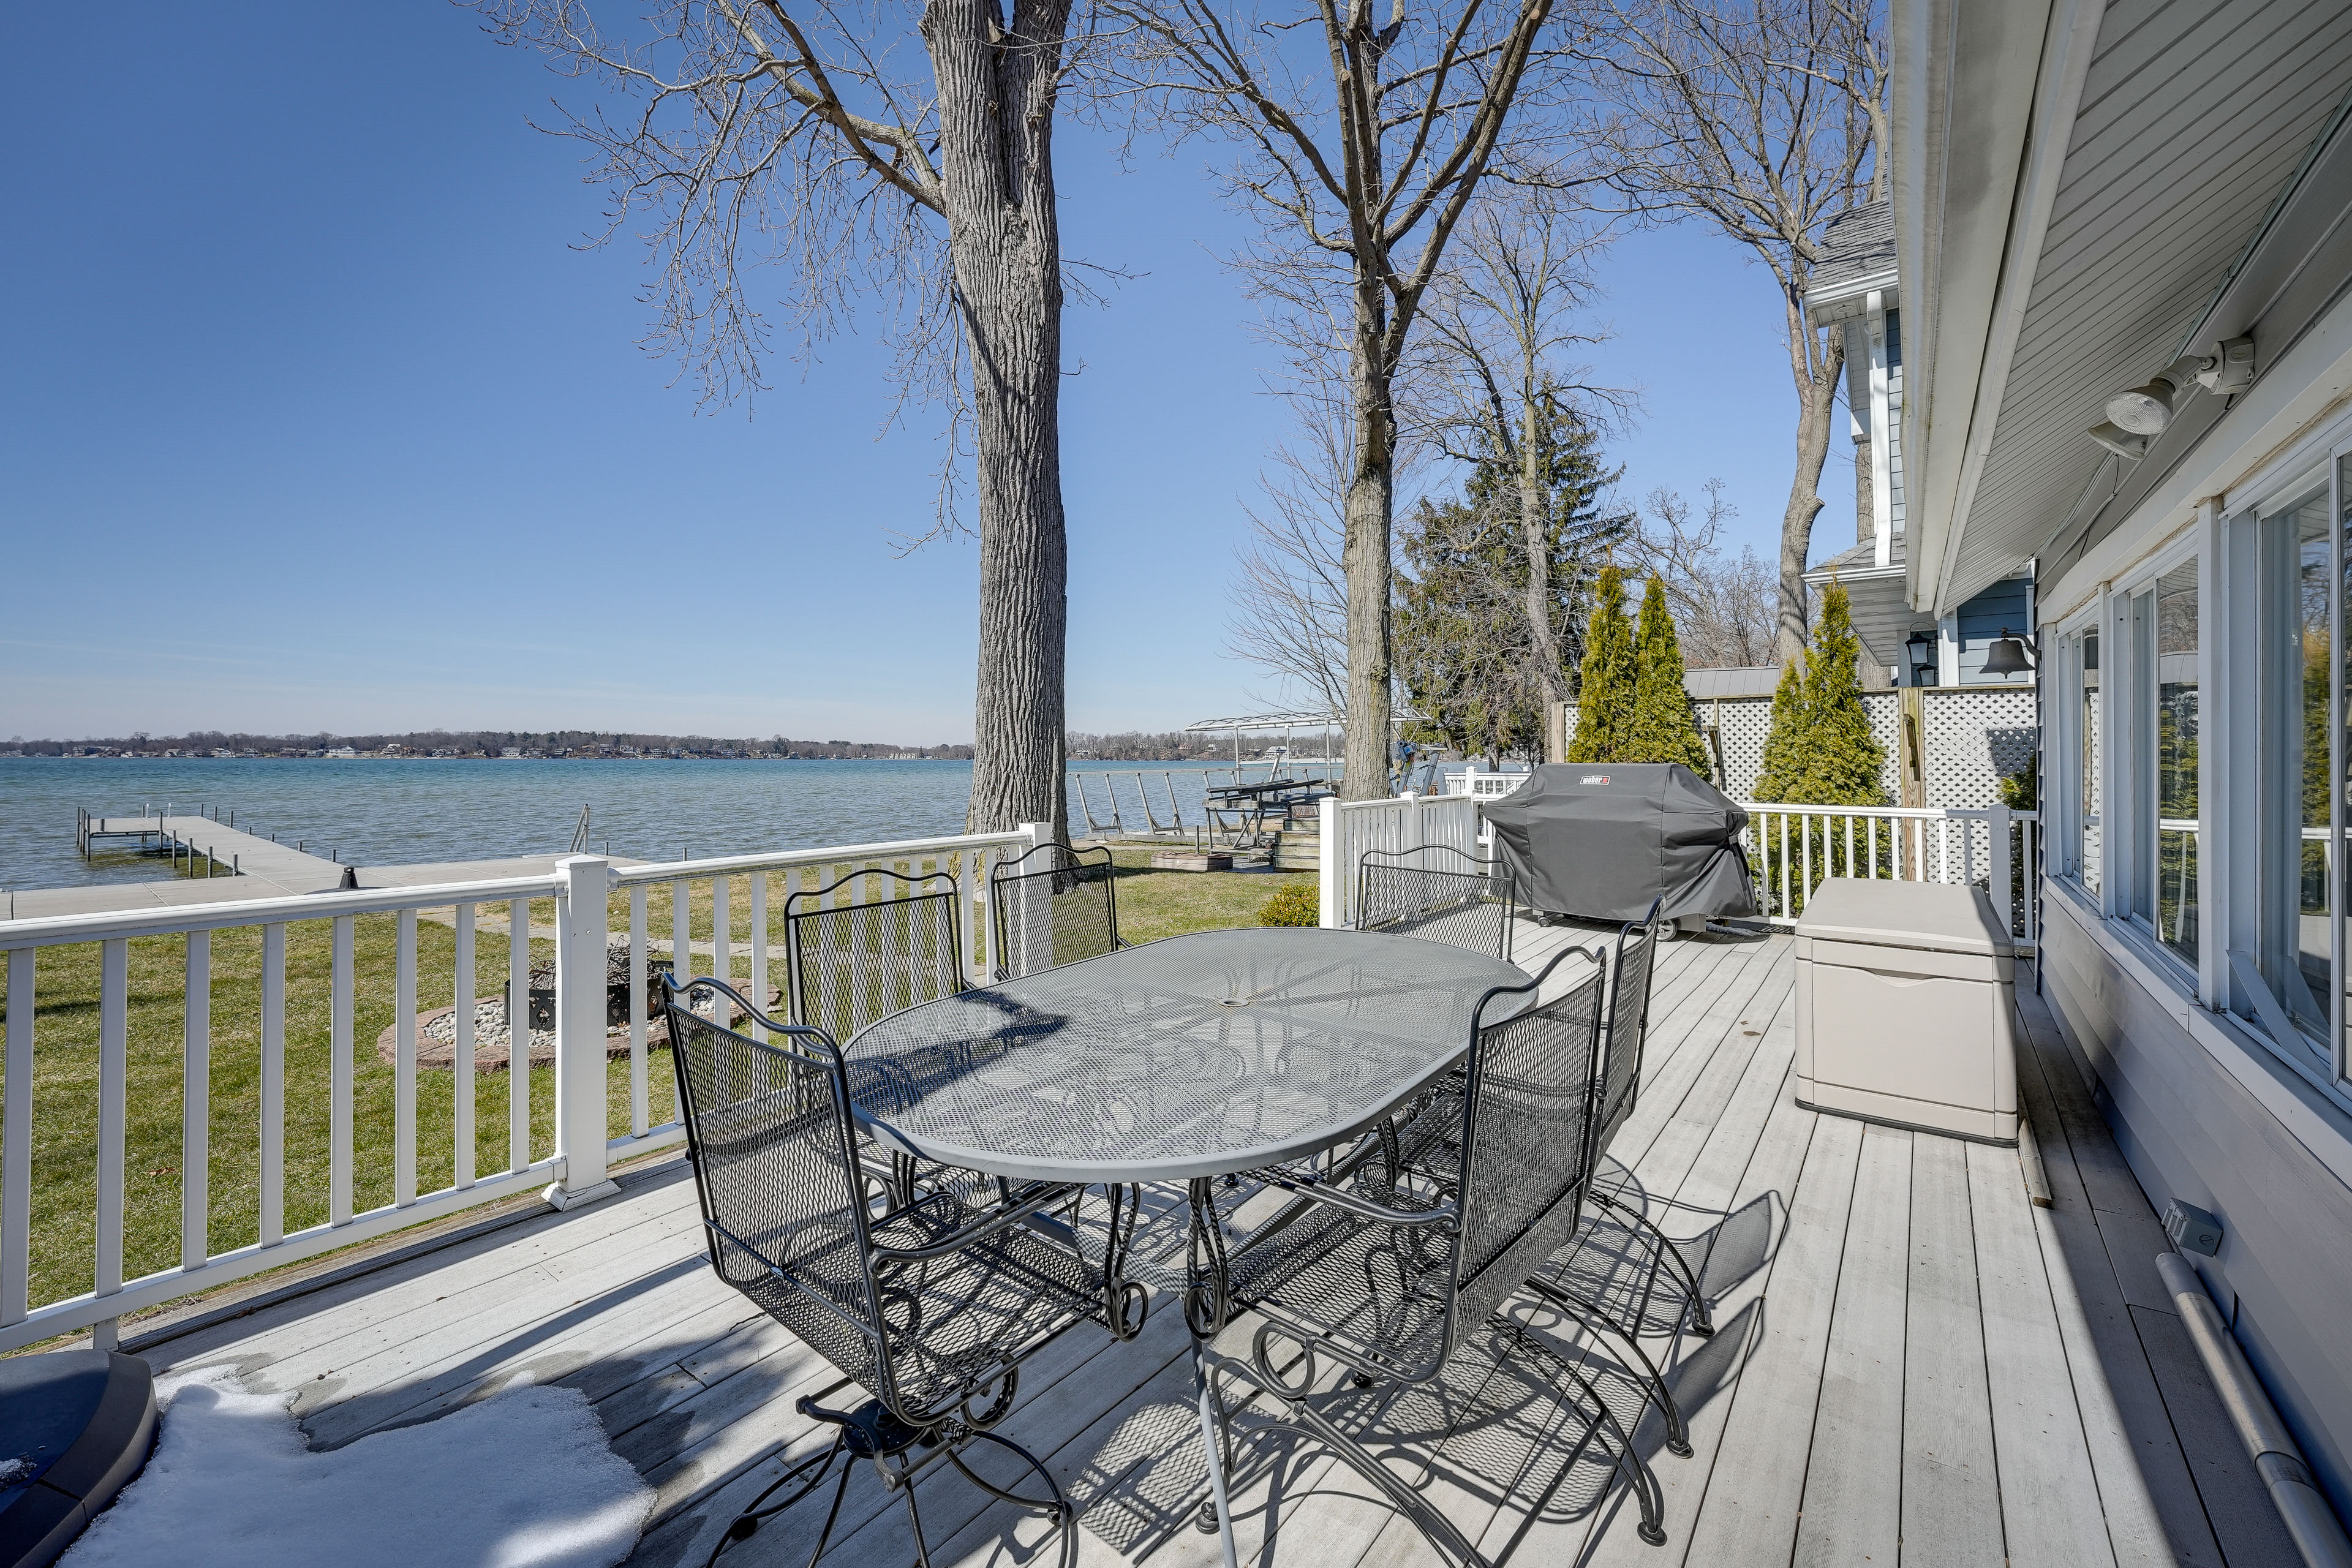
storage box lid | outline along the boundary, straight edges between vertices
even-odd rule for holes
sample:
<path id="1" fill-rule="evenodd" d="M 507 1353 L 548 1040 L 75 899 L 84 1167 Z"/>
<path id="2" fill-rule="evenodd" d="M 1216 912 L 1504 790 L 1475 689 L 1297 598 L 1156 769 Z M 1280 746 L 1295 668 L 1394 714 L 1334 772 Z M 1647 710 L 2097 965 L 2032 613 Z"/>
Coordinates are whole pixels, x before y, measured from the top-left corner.
<path id="1" fill-rule="evenodd" d="M 1796 936 L 1907 949 L 2006 956 L 2012 953 L 2011 939 L 1985 890 L 1969 886 L 1899 880 L 1833 878 L 1823 880 L 1810 899 L 1795 928 Z"/>

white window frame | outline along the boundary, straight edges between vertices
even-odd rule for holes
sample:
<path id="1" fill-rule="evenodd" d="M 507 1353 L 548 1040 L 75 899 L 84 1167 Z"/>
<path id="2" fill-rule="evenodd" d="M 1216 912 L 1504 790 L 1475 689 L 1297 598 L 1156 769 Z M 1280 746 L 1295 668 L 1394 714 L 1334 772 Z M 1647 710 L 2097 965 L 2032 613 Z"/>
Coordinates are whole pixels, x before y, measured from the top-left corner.
<path id="1" fill-rule="evenodd" d="M 2113 705 L 2106 700 L 2105 668 L 2111 659 L 2105 640 L 2105 592 L 2088 607 L 2055 626 L 2042 645 L 2054 652 L 2054 683 L 2044 685 L 2045 755 L 2054 758 L 2045 787 L 2045 844 L 2056 847 L 2056 875 L 2087 900 L 2100 902 L 2103 896 L 2084 885 L 2080 853 L 2083 742 L 2081 637 L 2095 634 L 2101 637 L 2103 716 Z M 2110 862 L 2105 848 L 2105 772 L 2103 768 L 2101 814 L 2103 831 L 2102 889 L 2106 885 Z M 2108 736 L 2101 739 L 2103 759 Z"/>
<path id="2" fill-rule="evenodd" d="M 2277 783 L 2240 764 L 2263 758 L 2263 747 L 2248 743 L 2240 708 L 2258 708 L 2246 690 L 2266 657 L 2262 628 L 2246 626 L 2239 584 L 2232 580 L 2233 530 L 2245 519 L 2273 515 L 2321 482 L 2328 490 L 2331 581 L 2337 595 L 2330 691 L 2335 779 L 2331 795 L 2331 921 L 2341 994 L 2352 969 L 2352 689 L 2346 679 L 2352 654 L 2351 517 L 2352 416 L 2344 416 L 2280 454 L 2225 495 L 2202 502 L 2196 525 L 2095 589 L 2095 600 L 2051 625 L 2052 673 L 2066 695 L 2052 722 L 2046 817 L 2072 857 L 2078 843 L 2081 748 L 2076 635 L 2095 626 L 2103 638 L 2103 879 L 2095 897 L 2081 886 L 2078 866 L 2050 877 L 2080 903 L 2095 906 L 2106 939 L 2128 950 L 2148 982 L 2168 984 L 2209 1015 L 2227 1018 L 2226 1033 L 2276 1061 L 2342 1110 L 2352 1110 L 2352 1003 L 2337 994 L 2330 1044 L 2321 1048 L 2297 1029 L 2283 1046 L 2240 987 L 2230 960 L 2232 943 L 2242 943 L 2250 897 L 2242 874 L 2263 855 L 2255 787 Z M 2137 756 L 2128 740 L 2146 678 L 2130 646 L 2130 610 L 2134 597 L 2191 558 L 2199 563 L 2200 703 L 2198 962 L 2187 964 L 2130 911 L 2134 888 L 2156 839 L 2139 831 L 2139 796 L 2154 758 Z"/>
<path id="3" fill-rule="evenodd" d="M 2352 613 L 2345 585 L 2345 461 L 2352 456 L 2352 443 L 2340 433 L 2324 458 L 2287 467 L 2261 487 L 2234 495 L 2220 526 L 2229 644 L 2235 653 L 2227 669 L 2225 762 L 2215 763 L 2226 800 L 2225 890 L 2214 926 L 2220 1007 L 2298 1074 L 2352 1104 L 2352 1061 L 2347 1061 L 2345 986 L 2346 919 L 2343 869 L 2347 806 L 2343 787 L 2331 787 L 2328 878 L 2332 954 L 2336 965 L 2327 1041 L 2315 1042 L 2289 1018 L 2284 1005 L 2259 974 L 2256 957 L 2273 934 L 2262 928 L 2274 915 L 2274 890 L 2264 886 L 2280 814 L 2279 782 L 2262 770 L 2280 752 L 2277 726 L 2301 720 L 2282 710 L 2284 676 L 2265 662 L 2274 656 L 2263 617 L 2283 613 L 2277 540 L 2258 533 L 2263 519 L 2274 518 L 2315 489 L 2326 499 L 2332 622 L 2329 707 L 2332 747 L 2345 744 L 2345 646 Z M 2342 757 L 2330 762 L 2337 782 L 2345 777 Z"/>
<path id="4" fill-rule="evenodd" d="M 2214 750 L 2201 743 L 2208 716 L 2215 641 L 2209 620 L 2211 557 L 2202 528 L 2145 558 L 2106 587 L 2103 610 L 2101 665 L 2105 725 L 2101 907 L 2109 927 L 2134 943 L 2188 995 L 2200 1000 L 2214 994 L 2206 980 L 2213 928 L 2209 913 L 2214 802 L 2200 775 L 2197 843 L 2200 959 L 2192 963 L 2164 942 L 2154 926 L 2157 827 L 2154 811 L 2154 673 L 2144 666 L 2133 626 L 2134 607 L 2145 597 L 2149 611 L 2149 658 L 2155 658 L 2154 596 L 2159 578 L 2192 562 L 2199 569 L 2200 763 Z M 2144 919 L 2133 907 L 2145 878 L 2151 914 Z M 2139 749 L 2144 718 L 2149 750 Z"/>

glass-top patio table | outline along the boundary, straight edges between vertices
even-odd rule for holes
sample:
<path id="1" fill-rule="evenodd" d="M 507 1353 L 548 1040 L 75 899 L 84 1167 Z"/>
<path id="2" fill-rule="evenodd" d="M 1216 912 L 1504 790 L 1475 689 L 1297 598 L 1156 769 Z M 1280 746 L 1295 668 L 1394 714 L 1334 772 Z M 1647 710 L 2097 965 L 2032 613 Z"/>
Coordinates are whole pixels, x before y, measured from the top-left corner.
<path id="1" fill-rule="evenodd" d="M 845 1050 L 856 1116 L 877 1141 L 902 1153 L 1009 1178 L 1105 1184 L 1191 1181 L 1299 1159 L 1334 1147 L 1370 1129 L 1467 1053 L 1473 1012 L 1489 989 L 1525 985 L 1527 974 L 1507 962 L 1416 938 L 1339 930 L 1276 928 L 1210 931 L 1175 937 L 915 1006 L 883 1018 L 854 1037 Z"/>
<path id="2" fill-rule="evenodd" d="M 1185 1182 L 1192 1190 L 1186 1319 L 1201 1346 L 1223 1326 L 1223 1245 L 1208 1194 L 1214 1178 L 1306 1158 L 1339 1146 L 1370 1131 L 1466 1055 L 1478 1004 L 1493 989 L 1528 986 L 1527 973 L 1503 960 L 1416 938 L 1340 930 L 1277 928 L 1211 931 L 1171 938 L 914 1006 L 879 1020 L 853 1037 L 845 1050 L 855 1111 L 870 1136 L 898 1153 L 1015 1180 L 1102 1184 L 1112 1195 L 1110 1268 L 1123 1269 L 1119 1194 L 1147 1184 Z M 1196 1360 L 1196 1382 L 1214 1508 L 1229 1568 L 1236 1556 L 1213 1399 Z M 1487 1023 L 1527 1005 L 1523 995 L 1497 1000 Z"/>

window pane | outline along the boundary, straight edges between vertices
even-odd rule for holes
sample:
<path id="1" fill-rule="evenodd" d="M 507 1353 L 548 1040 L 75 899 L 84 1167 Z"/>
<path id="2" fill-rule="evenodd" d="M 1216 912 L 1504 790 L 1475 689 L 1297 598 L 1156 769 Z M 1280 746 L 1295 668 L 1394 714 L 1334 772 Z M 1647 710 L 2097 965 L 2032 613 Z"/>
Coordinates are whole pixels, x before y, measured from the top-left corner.
<path id="1" fill-rule="evenodd" d="M 2154 780 L 2157 826 L 2155 920 L 2159 940 L 2188 962 L 2196 962 L 2198 937 L 2198 735 L 2199 730 L 2197 568 L 2191 562 L 2160 577 L 2156 589 Z"/>
<path id="2" fill-rule="evenodd" d="M 2155 922 L 2153 855 L 2157 837 L 2148 818 L 2155 792 L 2150 786 L 2155 752 L 2155 656 L 2153 593 L 2140 593 L 2128 601 L 2128 642 L 2134 694 L 2122 719 L 2129 726 L 2125 753 L 2128 765 L 2126 786 L 2131 805 L 2118 829 L 2123 842 L 2134 847 L 2124 866 L 2130 914 L 2153 928 Z"/>
<path id="3" fill-rule="evenodd" d="M 2295 1019 L 2324 1043 L 2329 1035 L 2335 948 L 2330 903 L 2331 728 L 2329 713 L 2333 653 L 2328 503 L 2324 492 L 2295 510 L 2297 641 L 2294 668 L 2300 683 L 2294 727 L 2301 754 L 2298 785 L 2301 833 L 2294 984 L 2285 986 Z"/>
<path id="4" fill-rule="evenodd" d="M 2094 895 L 2100 890 L 2102 869 L 2100 814 L 2103 783 L 2102 702 L 2098 635 L 2095 631 L 2079 637 L 2075 662 L 2080 686 L 2076 706 L 2080 744 L 2077 772 L 2081 789 L 2077 805 L 2078 843 L 2074 867 L 2081 885 Z"/>

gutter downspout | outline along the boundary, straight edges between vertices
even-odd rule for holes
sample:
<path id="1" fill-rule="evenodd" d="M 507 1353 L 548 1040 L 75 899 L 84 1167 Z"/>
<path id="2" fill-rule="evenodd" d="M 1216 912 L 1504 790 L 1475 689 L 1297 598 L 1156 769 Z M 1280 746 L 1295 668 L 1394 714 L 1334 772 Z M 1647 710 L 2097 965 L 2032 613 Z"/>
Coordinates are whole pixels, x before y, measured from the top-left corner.
<path id="1" fill-rule="evenodd" d="M 2352 1568 L 2352 1543 L 2314 1481 L 2299 1448 L 2262 1387 L 2197 1274 L 2178 1254 L 2168 1252 L 2157 1255 L 2156 1265 L 2201 1359 L 2283 1523 L 2309 1568 Z"/>

